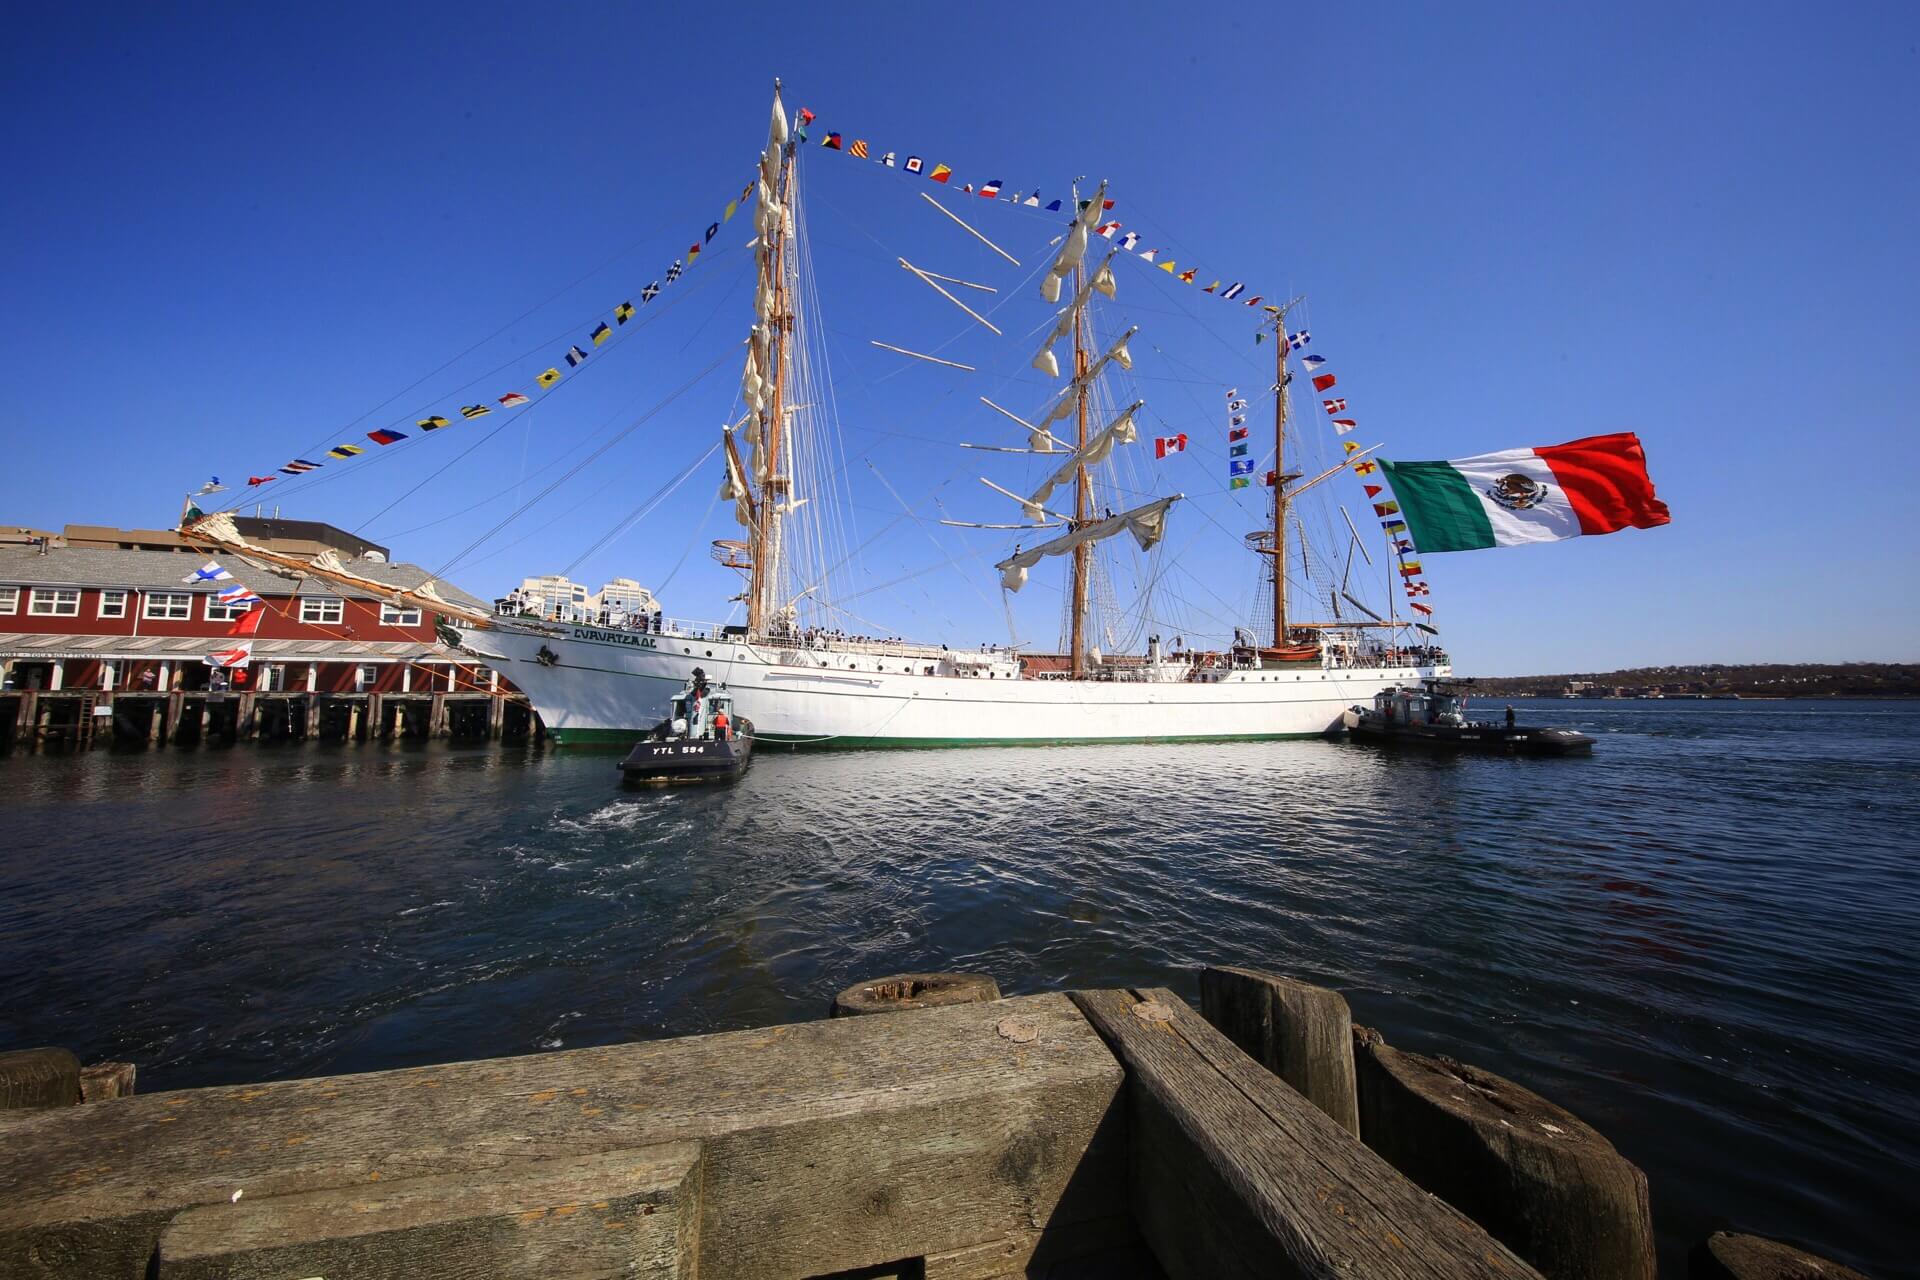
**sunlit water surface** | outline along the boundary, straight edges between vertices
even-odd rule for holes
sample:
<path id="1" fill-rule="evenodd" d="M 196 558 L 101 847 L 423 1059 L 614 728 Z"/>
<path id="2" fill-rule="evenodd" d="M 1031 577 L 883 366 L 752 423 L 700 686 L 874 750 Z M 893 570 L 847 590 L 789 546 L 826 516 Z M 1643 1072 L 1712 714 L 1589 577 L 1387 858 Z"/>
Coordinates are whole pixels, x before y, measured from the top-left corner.
<path id="1" fill-rule="evenodd" d="M 610 756 L 492 749 L 299 746 L 0 760 L 0 1048 L 57 1042 L 87 1057 L 136 1060 L 144 1090 L 393 1067 L 751 1026 L 820 1016 L 838 987 L 909 968 L 985 971 L 1012 993 L 1086 985 L 1165 984 L 1196 1000 L 1198 965 L 1248 963 L 1334 986 L 1395 1045 L 1458 1056 L 1527 1084 L 1592 1122 L 1650 1174 L 1665 1261 L 1718 1225 L 1793 1238 L 1881 1276 L 1913 1275 L 1913 1171 L 1920 1166 L 1920 888 L 1920 706 L 1885 703 L 1542 703 L 1524 712 L 1599 736 L 1593 760 L 1444 759 L 1321 742 L 764 756 L 732 790 L 621 793 Z"/>

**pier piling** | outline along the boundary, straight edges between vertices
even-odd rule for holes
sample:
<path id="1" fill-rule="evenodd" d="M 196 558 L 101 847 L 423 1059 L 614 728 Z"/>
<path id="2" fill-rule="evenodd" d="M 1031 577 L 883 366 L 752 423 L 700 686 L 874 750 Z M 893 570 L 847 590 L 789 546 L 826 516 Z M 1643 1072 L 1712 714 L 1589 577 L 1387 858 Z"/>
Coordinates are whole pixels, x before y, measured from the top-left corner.
<path id="1" fill-rule="evenodd" d="M 1200 977 L 1202 1016 L 1249 1056 L 1277 1075 L 1357 1139 L 1361 1133 L 1355 1077 L 1351 1015 L 1346 1001 L 1338 992 L 1251 969 L 1209 966 Z"/>
<path id="2" fill-rule="evenodd" d="M 1377 1032 L 1358 1027 L 1353 1031 L 1362 1136 L 1366 1144 L 1414 1182 L 1463 1212 L 1553 1280 L 1653 1280 L 1657 1271 L 1646 1177 L 1599 1133 L 1562 1108 L 1506 1079 L 1450 1059 L 1394 1050 Z"/>
<path id="3" fill-rule="evenodd" d="M 894 975 L 852 985 L 837 994 L 829 1008 L 829 1017 L 849 1017 L 999 1000 L 1001 996 L 995 980 L 988 975 L 960 973 L 909 973 Z"/>
<path id="4" fill-rule="evenodd" d="M 81 1066 L 76 1056 L 66 1049 L 45 1047 L 0 1053 L 0 1111 L 63 1107 L 75 1106 L 81 1099 Z"/>
<path id="5" fill-rule="evenodd" d="M 1862 1273 L 1783 1243 L 1756 1236 L 1717 1231 L 1692 1251 L 1689 1257 L 1688 1280 L 1868 1280 Z"/>

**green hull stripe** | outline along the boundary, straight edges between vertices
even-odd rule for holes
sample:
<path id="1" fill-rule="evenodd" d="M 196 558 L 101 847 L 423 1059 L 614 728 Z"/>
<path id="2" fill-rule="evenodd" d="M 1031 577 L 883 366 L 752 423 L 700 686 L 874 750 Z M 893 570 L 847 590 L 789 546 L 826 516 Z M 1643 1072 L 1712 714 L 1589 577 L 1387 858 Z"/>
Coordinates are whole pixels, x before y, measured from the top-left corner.
<path id="1" fill-rule="evenodd" d="M 1318 738 L 1328 734 L 1311 732 L 1263 734 L 1152 736 L 1117 738 L 944 738 L 932 739 L 842 736 L 829 739 L 807 738 L 762 734 L 756 740 L 759 745 L 797 750 L 938 749 L 969 747 L 1027 747 L 1081 745 L 1121 745 L 1298 740 Z M 568 729 L 549 732 L 549 738 L 558 746 L 581 748 L 610 748 L 631 746 L 651 730 Z"/>
<path id="2" fill-rule="evenodd" d="M 1382 460 L 1381 466 L 1406 519 L 1416 548 L 1419 553 L 1455 551 L 1495 547 L 1496 543 L 1492 525 L 1482 503 L 1465 477 L 1445 461 L 1393 462 Z"/>

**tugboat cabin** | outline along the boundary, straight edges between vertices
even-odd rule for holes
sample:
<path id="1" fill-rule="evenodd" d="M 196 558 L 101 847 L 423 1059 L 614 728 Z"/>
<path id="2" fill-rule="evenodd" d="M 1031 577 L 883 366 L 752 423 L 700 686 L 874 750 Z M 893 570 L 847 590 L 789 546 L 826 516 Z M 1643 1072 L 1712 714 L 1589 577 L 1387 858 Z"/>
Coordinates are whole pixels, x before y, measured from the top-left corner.
<path id="1" fill-rule="evenodd" d="M 696 669 L 694 681 L 670 702 L 670 713 L 666 736 L 681 739 L 701 741 L 727 741 L 738 732 L 738 721 L 735 714 L 732 695 L 724 690 L 714 690 L 708 684 L 703 673 Z"/>

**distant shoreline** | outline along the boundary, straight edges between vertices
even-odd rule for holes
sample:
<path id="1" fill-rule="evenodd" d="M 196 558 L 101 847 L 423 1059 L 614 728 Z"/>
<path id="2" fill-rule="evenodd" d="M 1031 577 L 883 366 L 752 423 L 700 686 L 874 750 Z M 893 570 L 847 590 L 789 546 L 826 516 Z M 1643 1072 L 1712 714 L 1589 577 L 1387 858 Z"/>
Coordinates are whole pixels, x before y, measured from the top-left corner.
<path id="1" fill-rule="evenodd" d="M 1645 700 L 1809 700 L 1897 698 L 1920 697 L 1920 663 L 1850 663 L 1842 664 L 1706 664 L 1629 669 L 1616 671 L 1519 676 L 1472 677 L 1475 691 L 1495 696 Z"/>

